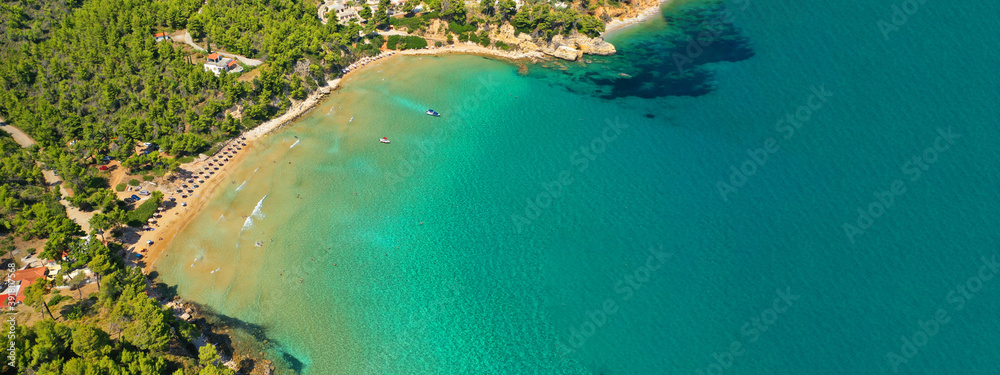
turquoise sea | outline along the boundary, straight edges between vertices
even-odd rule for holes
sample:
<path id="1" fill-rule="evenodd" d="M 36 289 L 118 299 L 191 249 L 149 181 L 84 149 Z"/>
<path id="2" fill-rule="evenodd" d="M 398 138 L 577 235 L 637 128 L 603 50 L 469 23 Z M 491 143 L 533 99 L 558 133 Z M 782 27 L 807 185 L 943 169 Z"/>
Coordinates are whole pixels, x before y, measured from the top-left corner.
<path id="1" fill-rule="evenodd" d="M 179 293 L 249 325 L 269 338 L 268 352 L 289 372 L 312 374 L 994 374 L 1000 355 L 1000 265 L 993 262 L 998 253 L 1000 106 L 996 17 L 1000 3 L 983 1 L 760 2 L 745 0 L 716 8 L 692 1 L 665 7 L 662 17 L 608 36 L 621 53 L 584 62 L 529 65 L 525 75 L 513 64 L 472 56 L 394 58 L 348 79 L 340 90 L 298 122 L 262 140 L 156 266 L 163 281 L 177 285 Z M 422 114 L 428 107 L 444 114 L 438 119 Z"/>

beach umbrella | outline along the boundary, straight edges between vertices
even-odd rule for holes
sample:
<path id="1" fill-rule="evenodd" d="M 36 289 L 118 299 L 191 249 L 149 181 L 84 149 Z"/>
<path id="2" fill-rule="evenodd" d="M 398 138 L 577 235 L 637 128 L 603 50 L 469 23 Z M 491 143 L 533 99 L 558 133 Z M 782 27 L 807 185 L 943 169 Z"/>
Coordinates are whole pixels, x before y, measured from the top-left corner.
<path id="1" fill-rule="evenodd" d="M 151 240 L 147 240 L 147 244 L 150 245 L 154 244 L 153 243 L 153 241 Z"/>

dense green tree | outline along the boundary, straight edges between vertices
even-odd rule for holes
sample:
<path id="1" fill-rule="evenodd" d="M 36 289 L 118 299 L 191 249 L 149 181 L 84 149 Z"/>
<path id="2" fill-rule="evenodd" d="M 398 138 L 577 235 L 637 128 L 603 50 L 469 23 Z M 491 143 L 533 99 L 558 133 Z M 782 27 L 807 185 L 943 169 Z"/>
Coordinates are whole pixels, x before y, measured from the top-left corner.
<path id="1" fill-rule="evenodd" d="M 50 319 L 46 319 L 33 325 L 30 331 L 21 336 L 26 343 L 26 353 L 28 357 L 28 367 L 36 367 L 43 364 L 50 363 L 55 363 L 61 366 L 61 360 L 65 355 L 68 348 L 72 333 L 69 328 Z M 56 370 L 58 374 L 58 365 Z"/>
<path id="2" fill-rule="evenodd" d="M 56 320 L 49 308 L 45 300 L 45 296 L 47 293 L 47 284 L 45 280 L 39 280 L 25 288 L 23 293 L 25 297 L 23 302 L 27 305 L 35 307 L 37 309 L 43 308 L 47 313 L 51 319 Z"/>
<path id="3" fill-rule="evenodd" d="M 199 349 L 199 362 L 203 367 L 199 374 L 200 375 L 230 375 L 235 374 L 235 372 L 219 364 L 218 363 L 220 359 L 216 347 L 211 344 L 206 344 Z"/>
<path id="4" fill-rule="evenodd" d="M 109 273 L 115 269 L 115 265 L 112 263 L 110 254 L 107 252 L 103 252 L 95 255 L 88 264 L 89 268 L 95 273 L 95 277 L 99 292 L 101 289 L 101 277 Z"/>
<path id="5" fill-rule="evenodd" d="M 199 363 L 203 366 L 207 366 L 216 364 L 220 358 L 217 351 L 215 345 L 211 344 L 207 344 L 199 348 Z"/>
<path id="6" fill-rule="evenodd" d="M 193 38 L 200 39 L 205 36 L 205 26 L 199 14 L 194 14 L 189 18 L 188 22 L 187 29 Z"/>
<path id="7" fill-rule="evenodd" d="M 88 325 L 81 325 L 74 329 L 72 335 L 72 349 L 78 356 L 86 358 L 94 358 L 100 356 L 108 355 L 111 350 L 110 336 L 107 333 L 95 327 Z"/>
<path id="8" fill-rule="evenodd" d="M 380 0 L 378 6 L 376 10 L 373 14 L 372 19 L 370 23 L 374 25 L 378 29 L 383 29 L 388 27 L 388 20 L 387 13 L 391 5 L 390 0 Z"/>

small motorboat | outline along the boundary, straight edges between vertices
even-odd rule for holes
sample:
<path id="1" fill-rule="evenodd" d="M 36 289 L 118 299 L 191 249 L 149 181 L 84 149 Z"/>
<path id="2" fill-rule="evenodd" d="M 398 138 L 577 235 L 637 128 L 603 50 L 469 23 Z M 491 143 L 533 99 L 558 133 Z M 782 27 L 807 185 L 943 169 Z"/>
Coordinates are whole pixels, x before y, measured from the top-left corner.
<path id="1" fill-rule="evenodd" d="M 387 138 L 388 137 L 384 137 L 380 139 L 379 138 L 379 142 L 387 144 L 391 143 L 390 142 Z"/>
<path id="2" fill-rule="evenodd" d="M 440 114 L 437 112 L 431 109 L 428 109 L 425 113 L 425 114 L 437 117 L 440 117 Z"/>

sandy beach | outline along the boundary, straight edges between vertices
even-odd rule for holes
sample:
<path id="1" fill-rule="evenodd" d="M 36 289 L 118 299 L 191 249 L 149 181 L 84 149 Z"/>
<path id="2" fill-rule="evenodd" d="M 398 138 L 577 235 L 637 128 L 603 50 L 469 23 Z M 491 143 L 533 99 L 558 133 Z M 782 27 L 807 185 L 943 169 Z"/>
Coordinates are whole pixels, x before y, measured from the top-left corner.
<path id="1" fill-rule="evenodd" d="M 181 166 L 171 183 L 155 187 L 164 193 L 163 210 L 150 231 L 142 231 L 128 238 L 126 249 L 131 252 L 128 259 L 135 259 L 135 254 L 142 254 L 146 273 L 154 269 L 157 261 L 175 237 L 205 205 L 218 187 L 227 180 L 228 175 L 256 147 L 256 141 L 290 123 L 313 108 L 324 98 L 339 87 L 342 81 L 361 71 L 398 56 L 433 56 L 451 54 L 477 55 L 514 61 L 529 60 L 533 62 L 552 59 L 540 51 L 507 51 L 483 47 L 473 43 L 458 43 L 453 45 L 415 50 L 394 51 L 359 63 L 340 78 L 332 80 L 301 102 L 294 103 L 287 112 L 252 129 L 229 141 L 214 155 L 206 156 Z M 606 32 L 620 29 L 640 22 L 657 14 L 661 4 L 668 0 L 660 0 L 637 16 L 626 20 L 615 20 L 608 24 Z M 207 176 L 192 192 L 176 193 L 191 178 L 198 182 L 198 176 Z"/>
<path id="2" fill-rule="evenodd" d="M 530 60 L 535 61 L 541 59 L 547 59 L 552 58 L 547 55 L 538 51 L 507 51 L 483 47 L 477 44 L 470 43 L 464 43 L 426 49 L 400 51 L 398 55 L 434 55 L 457 54 L 475 55 L 499 58 L 511 60 Z"/>
<path id="3" fill-rule="evenodd" d="M 156 223 L 152 225 L 153 230 L 138 232 L 138 238 L 134 235 L 128 237 L 127 243 L 132 243 L 125 248 L 132 253 L 127 259 L 135 259 L 135 254 L 142 254 L 146 272 L 153 269 L 158 259 L 172 240 L 205 205 L 218 187 L 224 183 L 231 172 L 254 148 L 258 140 L 295 120 L 318 104 L 325 97 L 339 86 L 341 78 L 330 81 L 304 100 L 294 104 L 286 113 L 259 125 L 226 142 L 215 155 L 201 157 L 193 162 L 181 165 L 178 171 L 173 173 L 173 182 L 159 185 L 155 189 L 164 192 L 163 210 Z M 182 189 L 184 193 L 178 193 L 178 189 Z M 148 241 L 152 241 L 152 245 L 147 245 Z"/>
<path id="4" fill-rule="evenodd" d="M 670 0 L 658 0 L 652 5 L 646 8 L 634 17 L 618 20 L 620 19 L 615 19 L 606 24 L 605 32 L 602 35 L 625 28 L 632 25 L 640 23 L 653 17 L 658 14 L 661 6 Z"/>

